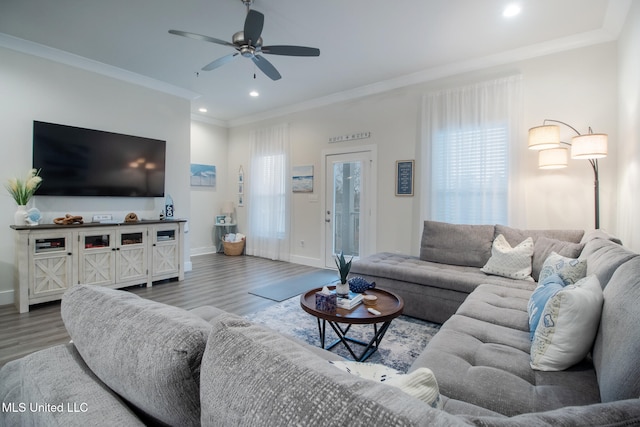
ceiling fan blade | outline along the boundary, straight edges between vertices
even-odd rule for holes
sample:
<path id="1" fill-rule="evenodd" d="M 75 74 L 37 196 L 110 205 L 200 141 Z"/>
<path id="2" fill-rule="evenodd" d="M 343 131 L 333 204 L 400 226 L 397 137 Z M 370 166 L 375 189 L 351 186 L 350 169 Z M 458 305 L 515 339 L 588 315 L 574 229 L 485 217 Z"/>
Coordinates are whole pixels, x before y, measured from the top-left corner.
<path id="1" fill-rule="evenodd" d="M 268 60 L 261 56 L 252 56 L 251 59 L 258 67 L 263 73 L 273 80 L 279 80 L 281 77 L 280 73 L 277 70 Z"/>
<path id="2" fill-rule="evenodd" d="M 250 40 L 251 45 L 255 46 L 256 43 L 260 37 L 263 29 L 264 21 L 264 15 L 257 11 L 253 10 L 249 10 L 246 17 L 244 27 L 244 40 L 248 41 Z"/>
<path id="3" fill-rule="evenodd" d="M 301 46 L 281 45 L 276 45 L 274 46 L 264 46 L 261 48 L 261 52 L 267 54 L 281 55 L 294 56 L 316 56 L 316 57 L 320 55 L 320 50 L 316 48 L 306 47 Z"/>
<path id="4" fill-rule="evenodd" d="M 202 68 L 203 71 L 210 71 L 232 61 L 234 58 L 240 54 L 236 52 L 231 54 L 218 58 Z"/>
<path id="5" fill-rule="evenodd" d="M 231 47 L 236 48 L 236 46 L 229 42 L 211 37 L 194 33 L 187 32 L 178 30 L 169 30 L 169 33 L 172 34 L 186 37 L 194 39 L 203 41 L 210 42 Z"/>

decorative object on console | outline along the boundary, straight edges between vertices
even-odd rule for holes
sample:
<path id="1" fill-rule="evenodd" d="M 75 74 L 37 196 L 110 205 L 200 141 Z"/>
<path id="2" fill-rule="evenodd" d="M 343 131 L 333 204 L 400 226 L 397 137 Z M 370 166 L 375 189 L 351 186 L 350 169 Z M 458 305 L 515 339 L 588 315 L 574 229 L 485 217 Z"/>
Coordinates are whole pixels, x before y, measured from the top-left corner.
<path id="1" fill-rule="evenodd" d="M 167 195 L 165 202 L 165 218 L 172 219 L 174 215 L 174 206 L 172 197 L 168 194 Z"/>
<path id="2" fill-rule="evenodd" d="M 29 201 L 42 182 L 42 178 L 39 175 L 41 170 L 34 169 L 30 169 L 24 180 L 16 178 L 10 178 L 5 186 L 7 190 L 19 207 L 14 215 L 14 225 L 25 225 L 27 222 L 27 215 L 26 206 Z"/>
<path id="3" fill-rule="evenodd" d="M 26 221 L 27 225 L 32 225 L 30 226 L 38 225 L 42 217 L 41 212 L 36 208 L 30 208 L 26 213 Z"/>
<path id="4" fill-rule="evenodd" d="M 83 224 L 83 217 L 81 216 L 75 216 L 67 213 L 64 217 L 60 217 L 56 218 L 53 220 L 54 224 L 63 225 L 79 224 Z"/>
<path id="5" fill-rule="evenodd" d="M 139 221 L 138 216 L 133 212 L 129 212 L 125 217 L 125 222 L 129 223 L 132 222 L 137 222 Z"/>
<path id="6" fill-rule="evenodd" d="M 347 277 L 351 268 L 353 257 L 347 263 L 345 259 L 342 250 L 339 255 L 334 260 L 338 268 L 339 273 L 340 277 L 340 283 L 336 284 L 336 294 L 339 296 L 345 296 L 349 294 L 349 286 L 347 282 Z"/>
<path id="7" fill-rule="evenodd" d="M 356 293 L 362 293 L 369 289 L 375 288 L 375 282 L 368 283 L 363 277 L 357 276 L 359 277 L 354 277 L 348 280 L 349 286 L 349 291 Z"/>
<path id="8" fill-rule="evenodd" d="M 595 218 L 595 228 L 599 229 L 599 179 L 598 158 L 603 158 L 607 156 L 608 140 L 608 134 L 594 133 L 589 126 L 587 134 L 582 134 L 566 123 L 557 120 L 545 119 L 542 126 L 534 127 L 529 129 L 528 148 L 534 150 L 539 150 L 539 168 L 544 169 L 550 169 L 563 168 L 567 166 L 567 146 L 571 146 L 571 158 L 589 160 L 594 172 Z M 560 141 L 560 127 L 556 125 L 548 125 L 547 122 L 559 123 L 568 127 L 577 134 L 570 144 Z"/>

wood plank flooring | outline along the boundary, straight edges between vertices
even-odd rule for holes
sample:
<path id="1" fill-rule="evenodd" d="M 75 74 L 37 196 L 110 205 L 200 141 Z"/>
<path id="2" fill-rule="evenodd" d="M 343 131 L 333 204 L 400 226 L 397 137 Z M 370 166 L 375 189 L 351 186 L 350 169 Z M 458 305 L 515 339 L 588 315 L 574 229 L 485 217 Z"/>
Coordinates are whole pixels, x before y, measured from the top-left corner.
<path id="1" fill-rule="evenodd" d="M 142 287 L 132 287 L 126 289 L 147 299 L 187 309 L 205 305 L 212 305 L 239 315 L 244 315 L 258 311 L 278 303 L 247 293 L 251 290 L 272 283 L 302 275 L 319 269 L 302 265 L 248 256 L 226 256 L 222 254 L 208 254 L 191 258 L 193 266 L 192 271 L 186 272 L 184 281 L 168 281 L 157 284 L 150 288 Z M 35 351 L 55 345 L 68 342 L 69 338 L 60 315 L 60 301 L 31 306 L 30 312 L 19 314 L 14 305 L 0 306 L 0 366 Z"/>

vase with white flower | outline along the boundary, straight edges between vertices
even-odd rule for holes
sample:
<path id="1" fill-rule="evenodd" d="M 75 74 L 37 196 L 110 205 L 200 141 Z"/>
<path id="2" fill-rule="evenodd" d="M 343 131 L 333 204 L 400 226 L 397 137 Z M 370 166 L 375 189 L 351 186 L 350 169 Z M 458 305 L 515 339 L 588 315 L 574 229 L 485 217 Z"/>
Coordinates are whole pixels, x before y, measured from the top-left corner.
<path id="1" fill-rule="evenodd" d="M 10 178 L 5 186 L 10 195 L 11 195 L 19 207 L 14 216 L 14 225 L 25 225 L 27 216 L 26 205 L 32 197 L 41 184 L 42 179 L 39 175 L 41 170 L 34 169 L 30 169 L 24 180 L 17 178 Z"/>

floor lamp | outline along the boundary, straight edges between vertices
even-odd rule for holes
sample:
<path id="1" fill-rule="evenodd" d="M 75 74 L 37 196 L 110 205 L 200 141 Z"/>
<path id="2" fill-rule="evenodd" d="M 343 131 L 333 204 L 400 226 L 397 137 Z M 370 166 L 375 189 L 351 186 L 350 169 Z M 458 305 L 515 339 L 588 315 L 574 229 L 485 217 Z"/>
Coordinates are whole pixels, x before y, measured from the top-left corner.
<path id="1" fill-rule="evenodd" d="M 539 169 L 554 169 L 568 167 L 568 157 L 567 153 L 570 147 L 572 159 L 579 159 L 588 160 L 592 167 L 594 172 L 595 219 L 595 229 L 600 228 L 599 213 L 599 180 L 598 159 L 607 157 L 608 138 L 607 134 L 593 133 L 592 129 L 588 127 L 588 133 L 582 134 L 573 127 L 562 121 L 545 119 L 543 125 L 529 129 L 528 148 L 539 151 Z M 560 126 L 546 123 L 551 122 L 565 125 L 576 133 L 570 144 L 560 141 Z"/>

